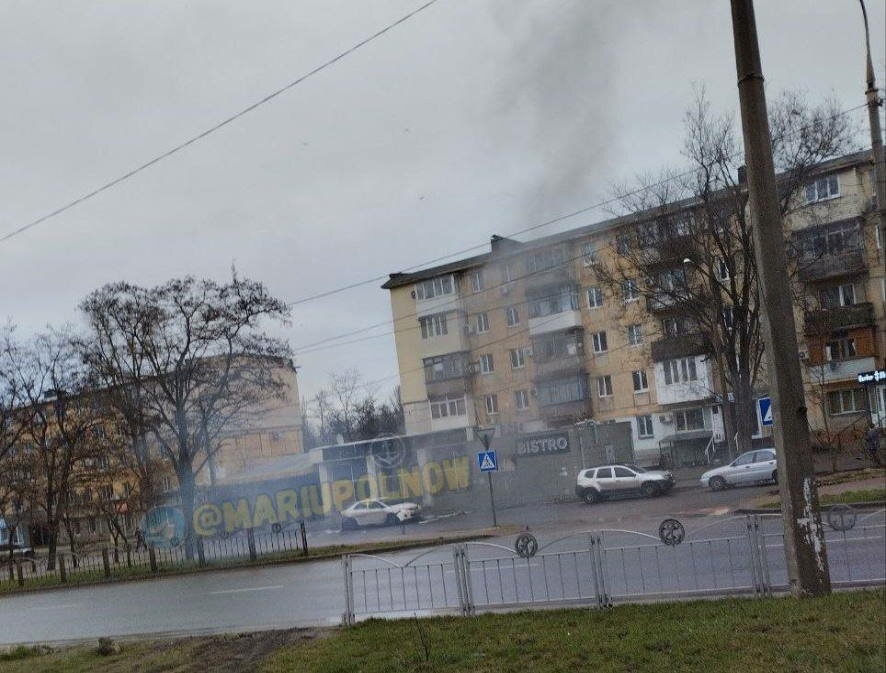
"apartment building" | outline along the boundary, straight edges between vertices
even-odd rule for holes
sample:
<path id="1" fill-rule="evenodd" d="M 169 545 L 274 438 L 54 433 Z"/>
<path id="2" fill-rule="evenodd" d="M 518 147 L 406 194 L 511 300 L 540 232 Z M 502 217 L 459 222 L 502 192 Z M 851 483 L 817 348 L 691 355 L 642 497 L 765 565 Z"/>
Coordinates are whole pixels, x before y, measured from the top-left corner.
<path id="1" fill-rule="evenodd" d="M 629 278 L 618 287 L 600 281 L 598 266 L 617 264 L 626 238 L 656 218 L 654 214 L 641 213 L 597 223 L 527 242 L 492 236 L 490 252 L 412 273 L 393 273 L 383 286 L 390 294 L 407 434 L 423 433 L 461 427 L 497 427 L 500 434 L 533 431 L 583 422 L 629 421 L 632 425 L 635 456 L 641 464 L 701 462 L 712 449 L 728 445 L 721 403 L 729 398 L 704 339 L 692 328 L 678 304 L 645 296 Z M 798 250 L 796 317 L 803 357 L 812 427 L 821 443 L 837 428 L 860 432 L 871 419 L 883 425 L 886 386 L 858 384 L 858 374 L 884 367 L 884 283 L 882 243 L 875 224 L 871 156 L 864 151 L 819 165 L 786 226 L 792 247 Z M 766 431 L 758 417 L 756 437 L 762 440 Z M 756 396 L 766 395 L 766 384 L 759 384 Z"/>

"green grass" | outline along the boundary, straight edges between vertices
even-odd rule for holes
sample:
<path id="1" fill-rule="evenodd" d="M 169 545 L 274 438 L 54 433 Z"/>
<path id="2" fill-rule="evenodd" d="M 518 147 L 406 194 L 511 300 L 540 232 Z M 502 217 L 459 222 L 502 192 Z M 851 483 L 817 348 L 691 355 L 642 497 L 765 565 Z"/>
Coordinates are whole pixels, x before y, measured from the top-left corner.
<path id="1" fill-rule="evenodd" d="M 201 568 L 195 560 L 177 561 L 171 564 L 164 564 L 158 554 L 158 569 L 156 573 L 144 564 L 127 567 L 125 563 L 125 555 L 121 553 L 120 564 L 111 564 L 111 577 L 105 579 L 100 559 L 97 568 L 92 565 L 88 568 L 74 568 L 67 566 L 67 583 L 62 583 L 56 574 L 31 578 L 26 575 L 24 584 L 21 588 L 15 579 L 10 582 L 7 567 L 0 568 L 0 595 L 25 591 L 55 588 L 70 585 L 101 583 L 154 578 L 160 576 L 177 575 L 229 569 L 310 561 L 337 557 L 346 553 L 366 553 L 394 551 L 488 538 L 492 535 L 488 533 L 467 534 L 427 539 L 409 539 L 397 541 L 382 541 L 348 545 L 334 545 L 310 548 L 307 557 L 301 551 L 285 551 L 262 554 L 253 562 L 249 558 L 210 560 Z"/>
<path id="2" fill-rule="evenodd" d="M 269 632 L 261 634 L 191 638 L 177 641 L 124 643 L 122 654 L 101 658 L 92 648 L 80 647 L 0 663 L 0 673 L 114 673 L 126 671 L 228 671 L 255 670 L 267 673 L 490 673 L 521 671 L 534 673 L 593 672 L 700 671 L 732 672 L 781 671 L 795 673 L 883 673 L 886 655 L 886 591 L 840 592 L 819 599 L 743 599 L 621 606 L 606 610 L 577 609 L 527 612 L 462 618 L 448 617 L 394 621 L 372 620 L 348 629 L 333 629 L 322 632 Z"/>
<path id="3" fill-rule="evenodd" d="M 877 488 L 873 489 L 868 489 L 850 490 L 835 494 L 824 494 L 819 496 L 820 505 L 825 506 L 835 504 L 850 504 L 874 502 L 878 502 L 886 500 L 886 488 Z M 780 508 L 781 500 L 770 500 L 759 505 L 760 508 Z"/>

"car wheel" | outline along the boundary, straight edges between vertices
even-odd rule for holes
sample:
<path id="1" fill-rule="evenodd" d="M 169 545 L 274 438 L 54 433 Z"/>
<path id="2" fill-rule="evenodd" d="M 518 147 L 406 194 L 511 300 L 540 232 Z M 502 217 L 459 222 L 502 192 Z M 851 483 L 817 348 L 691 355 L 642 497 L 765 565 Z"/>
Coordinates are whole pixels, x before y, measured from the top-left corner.
<path id="1" fill-rule="evenodd" d="M 401 522 L 396 515 L 391 513 L 386 516 L 386 524 L 390 526 L 396 525 Z"/>
<path id="2" fill-rule="evenodd" d="M 660 494 L 660 489 L 658 485 L 652 482 L 648 482 L 641 485 L 641 492 L 644 496 L 648 497 L 652 497 L 656 496 Z"/>
<path id="3" fill-rule="evenodd" d="M 725 489 L 727 485 L 725 479 L 719 476 L 714 476 L 709 481 L 709 485 L 712 490 L 717 491 Z"/>
<path id="4" fill-rule="evenodd" d="M 778 483 L 778 474 L 777 470 L 774 470 L 771 477 L 773 482 L 777 485 Z"/>
<path id="5" fill-rule="evenodd" d="M 342 530 L 354 530 L 359 527 L 357 522 L 355 519 L 348 517 L 343 517 L 341 526 Z"/>
<path id="6" fill-rule="evenodd" d="M 583 501 L 587 504 L 594 504 L 600 500 L 600 494 L 596 490 L 591 488 L 586 490 L 582 495 Z"/>

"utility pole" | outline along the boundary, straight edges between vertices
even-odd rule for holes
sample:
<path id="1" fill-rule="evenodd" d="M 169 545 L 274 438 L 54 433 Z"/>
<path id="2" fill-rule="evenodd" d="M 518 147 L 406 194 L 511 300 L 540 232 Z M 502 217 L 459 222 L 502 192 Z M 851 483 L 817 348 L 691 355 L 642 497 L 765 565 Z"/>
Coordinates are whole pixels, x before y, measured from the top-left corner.
<path id="1" fill-rule="evenodd" d="M 868 110 L 874 168 L 875 194 L 877 201 L 878 218 L 877 225 L 880 230 L 881 241 L 886 241 L 886 159 L 884 153 L 879 110 L 883 100 L 879 97 L 871 55 L 868 19 L 864 0 L 859 0 L 863 15 L 866 43 L 866 78 L 867 84 L 866 95 Z"/>
<path id="2" fill-rule="evenodd" d="M 758 288 L 762 301 L 762 326 L 769 366 L 775 444 L 777 451 L 779 486 L 782 503 L 787 570 L 792 594 L 799 597 L 830 593 L 830 579 L 817 493 L 814 478 L 803 384 L 798 355 L 798 346 L 778 199 L 758 41 L 752 0 L 731 0 L 735 51 L 749 195 L 749 203 L 758 272 Z"/>

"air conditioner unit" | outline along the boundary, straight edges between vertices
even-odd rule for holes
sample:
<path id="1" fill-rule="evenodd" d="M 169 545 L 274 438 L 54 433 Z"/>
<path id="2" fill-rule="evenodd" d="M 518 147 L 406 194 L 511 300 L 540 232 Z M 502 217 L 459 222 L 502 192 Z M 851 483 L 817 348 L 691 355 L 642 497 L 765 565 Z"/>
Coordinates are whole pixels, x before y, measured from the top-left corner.
<path id="1" fill-rule="evenodd" d="M 665 415 L 660 415 L 659 417 L 659 421 L 664 424 L 670 424 L 674 423 L 673 416 L 669 414 Z"/>

